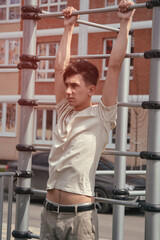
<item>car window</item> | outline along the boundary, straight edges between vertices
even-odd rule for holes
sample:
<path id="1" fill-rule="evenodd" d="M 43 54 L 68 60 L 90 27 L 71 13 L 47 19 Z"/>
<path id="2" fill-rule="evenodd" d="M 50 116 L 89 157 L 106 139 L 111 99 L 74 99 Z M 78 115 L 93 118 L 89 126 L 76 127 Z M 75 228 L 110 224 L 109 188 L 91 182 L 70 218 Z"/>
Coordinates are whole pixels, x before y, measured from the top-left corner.
<path id="1" fill-rule="evenodd" d="M 111 162 L 107 161 L 102 161 L 104 162 L 100 161 L 99 162 L 97 170 L 113 170 L 114 168 L 113 164 Z"/>
<path id="2" fill-rule="evenodd" d="M 41 166 L 48 167 L 48 158 L 49 154 L 48 153 L 45 153 L 41 154 L 33 155 L 33 157 L 32 164 L 35 165 Z"/>

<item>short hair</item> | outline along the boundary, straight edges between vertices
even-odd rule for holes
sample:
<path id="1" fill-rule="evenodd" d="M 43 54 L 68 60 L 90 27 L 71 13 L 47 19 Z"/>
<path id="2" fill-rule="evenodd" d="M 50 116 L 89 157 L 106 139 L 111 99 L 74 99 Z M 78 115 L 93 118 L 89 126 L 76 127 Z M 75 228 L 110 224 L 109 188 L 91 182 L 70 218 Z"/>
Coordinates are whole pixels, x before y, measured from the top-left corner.
<path id="1" fill-rule="evenodd" d="M 81 60 L 77 61 L 71 61 L 69 65 L 65 70 L 63 76 L 64 83 L 66 80 L 66 78 L 76 74 L 80 74 L 83 78 L 84 81 L 86 85 L 96 85 L 98 81 L 99 75 L 99 73 L 97 67 L 91 63 L 85 60 Z"/>

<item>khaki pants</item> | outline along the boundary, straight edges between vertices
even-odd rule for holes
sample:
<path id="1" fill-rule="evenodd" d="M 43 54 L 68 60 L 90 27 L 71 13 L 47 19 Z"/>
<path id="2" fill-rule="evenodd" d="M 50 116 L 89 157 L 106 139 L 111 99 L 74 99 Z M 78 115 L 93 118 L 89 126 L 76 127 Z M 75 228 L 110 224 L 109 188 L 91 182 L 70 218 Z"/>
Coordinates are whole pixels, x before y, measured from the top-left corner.
<path id="1" fill-rule="evenodd" d="M 44 209 L 41 215 L 41 227 L 40 240 L 98 240 L 98 224 L 97 209 L 93 210 L 75 213 L 54 213 L 48 210 Z"/>

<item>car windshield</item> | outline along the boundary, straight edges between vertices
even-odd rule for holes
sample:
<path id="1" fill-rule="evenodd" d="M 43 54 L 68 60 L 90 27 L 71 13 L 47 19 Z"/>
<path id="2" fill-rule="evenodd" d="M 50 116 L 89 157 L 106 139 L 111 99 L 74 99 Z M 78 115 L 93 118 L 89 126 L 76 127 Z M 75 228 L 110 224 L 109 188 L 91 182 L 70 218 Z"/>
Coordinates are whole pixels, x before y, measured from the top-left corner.
<path id="1" fill-rule="evenodd" d="M 114 166 L 113 163 L 106 159 L 101 158 L 99 162 L 97 170 L 114 170 Z"/>

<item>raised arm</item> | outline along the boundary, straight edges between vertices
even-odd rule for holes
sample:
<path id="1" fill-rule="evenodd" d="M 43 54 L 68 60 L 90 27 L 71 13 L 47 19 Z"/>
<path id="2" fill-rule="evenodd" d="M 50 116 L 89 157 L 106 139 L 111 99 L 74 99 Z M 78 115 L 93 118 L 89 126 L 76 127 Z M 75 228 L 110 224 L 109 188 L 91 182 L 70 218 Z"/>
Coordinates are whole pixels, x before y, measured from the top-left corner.
<path id="1" fill-rule="evenodd" d="M 63 81 L 63 73 L 65 69 L 69 64 L 70 60 L 70 52 L 72 36 L 75 22 L 77 21 L 78 16 L 71 16 L 73 11 L 75 11 L 76 10 L 72 7 L 67 7 L 63 12 L 65 18 L 64 21 L 64 31 L 56 57 L 55 68 L 55 87 L 56 103 L 60 102 L 64 97 L 65 99 L 65 89 Z"/>
<path id="2" fill-rule="evenodd" d="M 128 10 L 129 7 L 135 3 L 124 0 L 120 2 L 119 7 L 118 15 L 120 19 L 120 30 L 117 37 L 116 41 L 113 47 L 109 61 L 108 69 L 102 95 L 102 102 L 107 106 L 111 106 L 116 104 L 117 102 L 118 88 L 118 81 L 121 68 L 124 57 L 125 57 L 128 39 L 128 36 L 131 24 L 132 17 L 134 13 L 134 10 Z"/>

